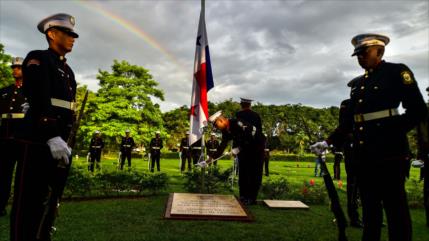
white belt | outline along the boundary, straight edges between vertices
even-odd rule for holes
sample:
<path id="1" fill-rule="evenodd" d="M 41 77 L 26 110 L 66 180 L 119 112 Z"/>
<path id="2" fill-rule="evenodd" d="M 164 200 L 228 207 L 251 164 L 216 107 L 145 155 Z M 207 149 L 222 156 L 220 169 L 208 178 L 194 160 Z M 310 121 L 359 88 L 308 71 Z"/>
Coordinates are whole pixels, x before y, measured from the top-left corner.
<path id="1" fill-rule="evenodd" d="M 92 148 L 101 148 L 101 146 L 92 146 Z"/>
<path id="2" fill-rule="evenodd" d="M 183 147 L 183 149 L 189 149 L 189 147 Z"/>
<path id="3" fill-rule="evenodd" d="M 51 104 L 54 106 L 63 108 L 68 109 L 74 111 L 77 109 L 76 102 L 72 102 L 59 99 L 53 98 L 51 98 Z"/>
<path id="4" fill-rule="evenodd" d="M 390 109 L 388 109 L 374 112 L 362 114 L 358 114 L 354 115 L 354 118 L 355 122 L 361 122 L 379 119 L 394 116 L 399 115 L 399 113 L 398 109 L 394 108 Z"/>
<path id="5" fill-rule="evenodd" d="M 1 117 L 3 119 L 20 119 L 25 117 L 25 114 L 23 113 L 4 113 L 6 114 L 2 114 Z"/>
<path id="6" fill-rule="evenodd" d="M 125 147 L 131 147 L 131 145 L 122 145 Z"/>
<path id="7" fill-rule="evenodd" d="M 217 151 L 217 149 L 209 149 L 209 151 Z"/>
<path id="8" fill-rule="evenodd" d="M 152 149 L 153 149 L 157 150 L 161 148 L 159 147 L 152 147 Z"/>
<path id="9" fill-rule="evenodd" d="M 269 149 L 264 149 L 264 151 L 269 151 Z"/>
<path id="10" fill-rule="evenodd" d="M 201 147 L 192 147 L 192 149 L 200 149 L 201 151 Z"/>

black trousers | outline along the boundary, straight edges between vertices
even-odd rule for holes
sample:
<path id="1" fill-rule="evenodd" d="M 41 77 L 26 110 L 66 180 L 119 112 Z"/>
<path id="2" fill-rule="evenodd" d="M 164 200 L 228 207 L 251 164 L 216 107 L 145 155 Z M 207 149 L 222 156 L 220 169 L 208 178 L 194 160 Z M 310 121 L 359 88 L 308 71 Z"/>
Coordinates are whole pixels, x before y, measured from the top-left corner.
<path id="1" fill-rule="evenodd" d="M 7 206 L 10 195 L 13 173 L 17 159 L 20 159 L 22 154 L 22 149 L 20 145 L 12 139 L 0 139 L 0 212 L 4 210 Z"/>
<path id="2" fill-rule="evenodd" d="M 385 160 L 379 159 L 363 160 L 366 164 L 373 163 L 373 165 L 366 168 L 360 167 L 358 171 L 358 183 L 361 196 L 363 212 L 363 222 L 364 226 L 362 240 L 365 241 L 380 241 L 381 228 L 383 219 L 383 207 L 387 218 L 389 241 L 410 241 L 412 237 L 411 219 L 406 194 L 405 187 L 406 165 L 408 161 L 403 158 Z"/>
<path id="3" fill-rule="evenodd" d="M 341 171 L 340 167 L 341 159 L 342 159 L 341 155 L 335 155 L 333 168 L 334 174 L 334 178 L 335 180 L 339 180 L 342 178 L 340 177 Z"/>
<path id="4" fill-rule="evenodd" d="M 99 168 L 99 166 L 101 158 L 101 151 L 94 151 L 90 153 L 90 158 L 89 171 L 93 172 L 94 170 L 94 166 L 96 166 L 98 170 Z"/>
<path id="5" fill-rule="evenodd" d="M 193 151 L 192 150 L 191 155 L 193 162 L 194 165 L 198 163 L 200 160 L 201 155 L 201 151 L 199 150 L 195 151 Z"/>
<path id="6" fill-rule="evenodd" d="M 154 172 L 154 166 L 156 162 L 157 167 L 157 171 L 160 171 L 160 154 L 151 154 L 151 172 Z"/>
<path id="7" fill-rule="evenodd" d="M 121 162 L 120 169 L 123 170 L 123 167 L 125 163 L 125 159 L 127 159 L 128 163 L 128 166 L 130 169 L 131 165 L 131 150 L 126 150 L 121 152 Z"/>
<path id="8" fill-rule="evenodd" d="M 42 240 L 50 240 L 50 232 L 54 222 L 57 205 L 62 196 L 67 179 L 70 165 L 66 168 L 61 168 L 57 167 L 58 161 L 53 159 L 48 146 L 41 144 L 26 144 L 24 147 L 24 156 L 23 160 L 18 162 L 15 181 L 14 196 L 11 218 L 10 231 L 11 241 Z"/>
<path id="9" fill-rule="evenodd" d="M 250 148 L 242 149 L 238 155 L 239 181 L 238 179 L 239 187 L 240 199 L 248 200 L 252 202 L 256 201 L 257 197 L 261 184 L 262 180 L 263 156 L 263 152 L 259 151 L 256 147 L 254 148 Z"/>
<path id="10" fill-rule="evenodd" d="M 192 167 L 191 166 L 191 156 L 189 152 L 182 152 L 181 155 L 181 170 L 182 172 L 185 171 L 186 163 L 189 165 L 187 165 L 188 167 L 188 171 L 191 171 Z"/>

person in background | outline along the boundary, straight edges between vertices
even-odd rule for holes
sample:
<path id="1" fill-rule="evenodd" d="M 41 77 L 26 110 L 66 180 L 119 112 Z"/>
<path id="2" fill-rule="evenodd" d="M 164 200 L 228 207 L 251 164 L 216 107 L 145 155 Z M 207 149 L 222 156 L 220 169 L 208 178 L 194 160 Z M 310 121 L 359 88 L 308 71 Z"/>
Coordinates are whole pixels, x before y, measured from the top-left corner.
<path id="1" fill-rule="evenodd" d="M 15 140 L 17 133 L 22 126 L 25 113 L 23 109 L 24 105 L 28 105 L 27 101 L 23 94 L 22 87 L 22 82 L 23 78 L 22 73 L 22 66 L 23 58 L 19 57 L 14 57 L 11 65 L 13 78 L 15 79 L 15 83 L 9 86 L 0 89 L 0 217 L 7 215 L 6 208 L 9 199 L 14 168 L 18 159 L 22 159 L 23 150 L 22 145 Z"/>
<path id="2" fill-rule="evenodd" d="M 149 146 L 151 155 L 151 172 L 154 172 L 154 166 L 156 162 L 158 173 L 160 170 L 160 160 L 161 150 L 163 147 L 163 143 L 161 138 L 160 137 L 160 131 L 156 131 L 155 134 L 155 138 L 152 138 Z"/>
<path id="3" fill-rule="evenodd" d="M 263 163 L 263 167 L 265 170 L 265 176 L 269 177 L 269 165 L 270 153 L 270 149 L 268 147 L 268 139 L 266 134 L 265 137 L 266 138 L 265 145 L 264 154 Z"/>
<path id="4" fill-rule="evenodd" d="M 206 143 L 206 149 L 208 157 L 214 158 L 213 157 L 216 152 L 219 145 L 218 139 L 217 141 L 216 139 L 216 135 L 213 131 L 210 136 L 210 138 Z M 213 164 L 216 166 L 217 165 L 217 161 L 216 160 Z"/>
<path id="5" fill-rule="evenodd" d="M 134 140 L 130 135 L 130 130 L 127 129 L 125 132 L 126 136 L 121 138 L 123 139 L 122 140 L 120 146 L 121 157 L 120 170 L 123 170 L 123 167 L 125 163 L 125 159 L 127 159 L 128 163 L 128 169 L 132 168 L 131 167 L 131 162 L 132 158 L 131 154 L 132 150 L 135 146 L 135 144 Z"/>
<path id="6" fill-rule="evenodd" d="M 104 143 L 101 137 L 100 131 L 96 130 L 94 133 L 93 137 L 91 138 L 89 151 L 90 153 L 90 157 L 88 169 L 89 171 L 94 172 L 94 164 L 97 170 L 101 169 L 100 168 L 100 163 L 102 150 L 104 147 Z"/>
<path id="7" fill-rule="evenodd" d="M 181 159 L 181 172 L 183 172 L 185 171 L 186 163 L 189 164 L 186 166 L 188 166 L 187 170 L 190 171 L 191 171 L 192 167 L 191 166 L 191 152 L 189 142 L 189 136 L 190 132 L 188 131 L 186 131 L 186 137 L 182 138 L 181 141 L 180 145 Z"/>
<path id="8" fill-rule="evenodd" d="M 341 165 L 341 161 L 343 158 L 343 154 L 339 149 L 335 148 L 334 149 L 334 163 L 333 167 L 334 177 L 335 180 L 340 180 L 341 178 L 341 168 L 340 163 Z"/>

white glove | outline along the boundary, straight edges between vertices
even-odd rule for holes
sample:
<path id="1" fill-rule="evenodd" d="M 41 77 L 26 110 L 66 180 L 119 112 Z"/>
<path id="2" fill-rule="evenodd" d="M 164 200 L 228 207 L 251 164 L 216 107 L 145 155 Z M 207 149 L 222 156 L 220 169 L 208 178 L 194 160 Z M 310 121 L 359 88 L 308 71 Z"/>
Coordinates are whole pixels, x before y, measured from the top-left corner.
<path id="1" fill-rule="evenodd" d="M 194 165 L 199 166 L 202 168 L 204 168 L 208 166 L 207 162 L 205 161 L 201 161 L 203 162 L 198 162 L 198 163 Z"/>
<path id="2" fill-rule="evenodd" d="M 237 146 L 235 149 L 234 147 L 231 151 L 233 155 L 237 155 L 240 151 L 240 150 Z"/>
<path id="3" fill-rule="evenodd" d="M 59 163 L 59 165 L 62 164 L 68 165 L 69 163 L 69 156 L 71 156 L 71 149 L 63 139 L 59 136 L 58 136 L 48 140 L 47 143 L 50 149 L 52 156 L 54 159 L 62 161 L 64 163 Z"/>
<path id="4" fill-rule="evenodd" d="M 413 167 L 420 168 L 424 167 L 424 162 L 420 160 L 415 160 L 411 162 L 411 164 Z"/>
<path id="5" fill-rule="evenodd" d="M 207 163 L 208 164 L 209 164 L 213 162 L 213 158 L 212 157 L 208 157 L 208 159 L 204 161 Z"/>
<path id="6" fill-rule="evenodd" d="M 21 105 L 22 109 L 22 111 L 25 115 L 30 107 L 29 103 L 27 102 L 26 102 Z"/>

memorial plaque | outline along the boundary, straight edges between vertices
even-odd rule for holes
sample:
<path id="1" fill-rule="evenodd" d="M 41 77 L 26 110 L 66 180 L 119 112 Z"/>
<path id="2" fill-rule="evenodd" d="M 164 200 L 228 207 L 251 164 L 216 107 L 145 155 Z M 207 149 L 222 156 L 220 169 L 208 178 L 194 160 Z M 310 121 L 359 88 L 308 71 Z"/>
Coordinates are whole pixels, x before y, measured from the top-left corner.
<path id="1" fill-rule="evenodd" d="M 176 219 L 203 219 L 226 220 L 234 220 L 251 221 L 253 218 L 237 199 L 234 195 L 199 194 L 183 193 L 174 193 L 170 194 L 165 213 L 165 218 Z"/>
<path id="2" fill-rule="evenodd" d="M 268 207 L 272 208 L 276 208 L 295 209 L 309 209 L 309 206 L 306 205 L 300 201 L 296 201 L 280 200 L 264 200 L 264 202 Z"/>

